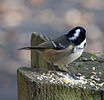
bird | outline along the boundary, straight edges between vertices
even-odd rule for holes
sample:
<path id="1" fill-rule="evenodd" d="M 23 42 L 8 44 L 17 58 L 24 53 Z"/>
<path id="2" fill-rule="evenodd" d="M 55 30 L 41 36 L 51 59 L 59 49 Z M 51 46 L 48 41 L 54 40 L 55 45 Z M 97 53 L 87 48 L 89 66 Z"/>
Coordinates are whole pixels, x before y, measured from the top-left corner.
<path id="1" fill-rule="evenodd" d="M 81 56 L 86 45 L 86 31 L 83 27 L 79 26 L 78 26 L 76 27 L 75 27 L 69 31 L 65 34 L 62 35 L 55 39 L 44 42 L 36 46 L 26 47 L 21 48 L 18 50 L 37 50 L 41 52 L 43 56 L 46 60 L 47 62 L 51 63 L 54 70 L 55 70 L 54 65 L 63 65 L 70 71 L 71 75 L 74 79 L 77 79 L 76 75 L 72 72 L 68 66 L 68 64 L 72 63 L 74 61 L 80 57 Z M 55 73 L 57 74 L 56 70 Z"/>

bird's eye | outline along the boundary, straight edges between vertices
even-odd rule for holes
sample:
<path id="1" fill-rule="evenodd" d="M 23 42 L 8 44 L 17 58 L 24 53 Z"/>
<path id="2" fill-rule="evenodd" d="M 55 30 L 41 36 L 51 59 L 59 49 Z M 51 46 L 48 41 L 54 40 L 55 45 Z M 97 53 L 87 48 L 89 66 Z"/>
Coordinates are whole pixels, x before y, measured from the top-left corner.
<path id="1" fill-rule="evenodd" d="M 86 43 L 84 43 L 84 48 L 86 45 Z"/>

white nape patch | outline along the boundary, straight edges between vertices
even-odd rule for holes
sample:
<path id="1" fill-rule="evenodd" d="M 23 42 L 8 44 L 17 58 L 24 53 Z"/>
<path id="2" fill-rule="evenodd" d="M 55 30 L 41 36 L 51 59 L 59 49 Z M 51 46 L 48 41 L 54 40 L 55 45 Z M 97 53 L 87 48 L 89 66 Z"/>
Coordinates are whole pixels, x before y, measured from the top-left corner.
<path id="1" fill-rule="evenodd" d="M 78 37 L 80 33 L 80 29 L 77 29 L 74 34 L 74 36 L 70 38 L 70 40 L 74 40 Z"/>
<path id="2" fill-rule="evenodd" d="M 86 38 L 81 44 L 76 47 L 78 48 L 82 48 L 83 49 L 86 42 Z"/>

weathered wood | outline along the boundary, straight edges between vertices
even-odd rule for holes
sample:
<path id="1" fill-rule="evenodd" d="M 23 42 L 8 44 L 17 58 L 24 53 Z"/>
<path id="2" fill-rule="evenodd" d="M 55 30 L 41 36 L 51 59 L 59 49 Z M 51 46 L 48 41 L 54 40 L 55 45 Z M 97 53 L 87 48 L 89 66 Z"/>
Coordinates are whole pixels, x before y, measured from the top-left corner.
<path id="1" fill-rule="evenodd" d="M 41 71 L 36 69 L 23 67 L 23 68 L 18 69 L 17 73 L 18 81 L 18 98 L 19 96 L 18 100 L 104 100 L 104 92 L 102 91 L 93 90 L 89 89 L 85 89 L 77 87 L 78 88 L 73 88 L 59 82 L 54 84 L 50 82 L 51 81 L 47 79 L 47 81 L 45 80 L 40 80 L 37 78 L 41 76 L 43 72 L 46 73 L 45 71 Z"/>
<path id="2" fill-rule="evenodd" d="M 50 68 L 48 66 L 48 64 L 44 58 L 43 58 L 42 54 L 35 50 L 31 50 L 31 67 L 37 68 L 41 68 L 45 67 L 46 69 Z M 32 32 L 31 41 L 31 46 L 35 46 L 40 44 L 41 43 L 42 43 L 48 40 L 48 38 L 47 38 L 43 35 L 36 32 L 34 32 L 33 34 Z"/>

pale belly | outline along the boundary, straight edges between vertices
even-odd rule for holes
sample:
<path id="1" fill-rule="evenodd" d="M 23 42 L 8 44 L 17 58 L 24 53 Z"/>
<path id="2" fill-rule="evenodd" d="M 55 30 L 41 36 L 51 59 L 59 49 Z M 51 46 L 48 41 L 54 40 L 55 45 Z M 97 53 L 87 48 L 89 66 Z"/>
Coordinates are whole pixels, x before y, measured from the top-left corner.
<path id="1" fill-rule="evenodd" d="M 48 62 L 53 63 L 55 65 L 65 65 L 70 63 L 79 58 L 83 52 L 83 49 L 80 49 L 75 52 L 76 53 L 71 53 L 68 51 L 63 51 L 57 52 L 51 49 L 49 50 L 47 50 L 43 52 L 43 54 L 45 58 Z"/>

